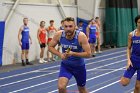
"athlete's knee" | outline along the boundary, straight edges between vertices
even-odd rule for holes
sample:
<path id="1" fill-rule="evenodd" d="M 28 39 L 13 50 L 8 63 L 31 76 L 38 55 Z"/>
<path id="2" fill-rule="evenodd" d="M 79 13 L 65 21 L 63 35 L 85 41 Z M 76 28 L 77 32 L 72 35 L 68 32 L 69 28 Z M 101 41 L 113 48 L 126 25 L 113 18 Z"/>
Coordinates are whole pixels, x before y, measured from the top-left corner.
<path id="1" fill-rule="evenodd" d="M 100 41 L 96 43 L 98 44 L 96 45 L 100 45 Z"/>
<path id="2" fill-rule="evenodd" d="M 59 84 L 58 86 L 58 90 L 62 92 L 63 93 L 65 90 L 66 92 L 66 86 Z"/>
<path id="3" fill-rule="evenodd" d="M 139 90 L 140 92 L 140 81 L 136 81 L 135 90 Z"/>
<path id="4" fill-rule="evenodd" d="M 41 50 L 40 53 L 43 54 L 44 54 L 44 50 Z"/>
<path id="5" fill-rule="evenodd" d="M 25 53 L 28 54 L 29 52 L 27 49 Z"/>
<path id="6" fill-rule="evenodd" d="M 136 90 L 140 90 L 140 84 L 136 84 L 135 87 Z"/>
<path id="7" fill-rule="evenodd" d="M 121 85 L 123 86 L 127 86 L 129 84 L 130 80 L 130 79 L 123 77 L 121 77 L 120 82 Z"/>
<path id="8" fill-rule="evenodd" d="M 66 86 L 63 84 L 58 84 L 58 90 L 61 91 L 66 91 Z"/>
<path id="9" fill-rule="evenodd" d="M 21 51 L 23 52 L 20 54 L 24 55 L 25 53 L 25 51 Z"/>

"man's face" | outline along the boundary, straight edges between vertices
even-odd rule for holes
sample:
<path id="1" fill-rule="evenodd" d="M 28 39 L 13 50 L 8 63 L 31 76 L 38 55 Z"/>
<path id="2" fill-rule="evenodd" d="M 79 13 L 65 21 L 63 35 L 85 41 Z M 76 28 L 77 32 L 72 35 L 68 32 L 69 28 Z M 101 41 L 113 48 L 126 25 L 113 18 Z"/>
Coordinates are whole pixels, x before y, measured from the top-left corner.
<path id="1" fill-rule="evenodd" d="M 96 19 L 94 20 L 99 21 L 99 18 L 96 18 L 98 19 Z"/>
<path id="2" fill-rule="evenodd" d="M 75 25 L 74 21 L 64 21 L 64 29 L 67 37 L 68 36 L 72 36 L 75 30 Z"/>
<path id="3" fill-rule="evenodd" d="M 53 26 L 54 22 L 50 22 L 50 25 Z"/>
<path id="4" fill-rule="evenodd" d="M 138 19 L 137 23 L 137 27 L 140 28 L 140 19 Z"/>
<path id="5" fill-rule="evenodd" d="M 81 22 L 80 21 L 79 26 L 82 26 L 84 24 Z"/>
<path id="6" fill-rule="evenodd" d="M 95 24 L 97 23 L 93 20 L 92 19 L 91 24 Z"/>
<path id="7" fill-rule="evenodd" d="M 23 21 L 24 25 L 27 25 L 28 23 L 28 19 L 24 19 Z"/>
<path id="8" fill-rule="evenodd" d="M 64 28 L 64 22 L 61 22 L 61 24 Z"/>
<path id="9" fill-rule="evenodd" d="M 45 22 L 42 22 L 41 25 L 41 27 L 44 27 L 45 26 Z"/>

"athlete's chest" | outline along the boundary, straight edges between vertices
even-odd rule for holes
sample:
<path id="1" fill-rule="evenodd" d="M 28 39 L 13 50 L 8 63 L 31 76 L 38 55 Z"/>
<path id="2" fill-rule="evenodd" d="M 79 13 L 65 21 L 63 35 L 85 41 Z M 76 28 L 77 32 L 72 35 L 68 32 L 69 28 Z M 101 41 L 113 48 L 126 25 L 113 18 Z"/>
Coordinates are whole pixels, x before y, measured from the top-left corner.
<path id="1" fill-rule="evenodd" d="M 77 51 L 81 50 L 81 46 L 78 40 L 78 38 L 74 38 L 71 40 L 67 40 L 66 38 L 62 38 L 61 36 L 60 43 L 63 49 L 68 49 L 69 48 L 73 51 Z"/>
<path id="2" fill-rule="evenodd" d="M 136 36 L 132 37 L 132 44 L 135 45 L 140 45 L 140 36 Z"/>
<path id="3" fill-rule="evenodd" d="M 45 29 L 41 29 L 41 32 L 44 34 L 46 34 L 46 30 Z"/>

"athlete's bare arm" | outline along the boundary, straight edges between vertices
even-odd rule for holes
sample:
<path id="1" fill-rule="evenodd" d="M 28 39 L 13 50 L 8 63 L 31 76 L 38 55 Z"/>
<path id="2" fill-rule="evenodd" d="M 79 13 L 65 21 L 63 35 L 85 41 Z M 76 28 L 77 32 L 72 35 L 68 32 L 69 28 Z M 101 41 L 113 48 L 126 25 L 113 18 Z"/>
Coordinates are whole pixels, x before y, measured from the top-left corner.
<path id="1" fill-rule="evenodd" d="M 62 32 L 63 31 L 57 31 L 56 33 L 49 44 L 48 49 L 50 52 L 58 56 L 63 59 L 66 59 L 65 55 L 61 53 L 57 50 L 56 51 L 55 47 L 59 42 Z"/>
<path id="2" fill-rule="evenodd" d="M 127 59 L 128 59 L 126 68 L 128 69 L 130 65 L 133 66 L 130 59 L 131 52 L 132 42 L 132 32 L 130 32 L 128 37 L 128 41 L 127 52 Z"/>
<path id="3" fill-rule="evenodd" d="M 22 45 L 21 40 L 21 34 L 23 30 L 23 27 L 20 27 L 18 34 L 18 39 L 20 47 Z"/>
<path id="4" fill-rule="evenodd" d="M 97 27 L 96 31 L 97 29 L 96 33 L 97 32 L 99 31 L 99 27 L 96 23 L 96 29 Z"/>
<path id="5" fill-rule="evenodd" d="M 54 28 L 56 32 L 59 31 L 55 28 Z"/>
<path id="6" fill-rule="evenodd" d="M 40 32 L 40 28 L 39 30 L 38 28 L 37 37 L 39 44 L 41 44 L 39 36 Z"/>
<path id="7" fill-rule="evenodd" d="M 86 35 L 89 40 L 89 30 L 90 32 L 89 28 L 89 24 L 86 29 Z"/>

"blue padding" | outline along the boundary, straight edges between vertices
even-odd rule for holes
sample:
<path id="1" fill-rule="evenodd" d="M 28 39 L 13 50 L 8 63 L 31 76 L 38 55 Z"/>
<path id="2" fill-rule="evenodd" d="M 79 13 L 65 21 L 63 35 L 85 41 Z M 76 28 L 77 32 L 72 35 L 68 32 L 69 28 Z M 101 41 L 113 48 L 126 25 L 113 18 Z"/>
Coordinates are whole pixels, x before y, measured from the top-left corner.
<path id="1" fill-rule="evenodd" d="M 86 27 L 88 26 L 89 20 L 87 20 L 80 18 L 77 17 L 77 26 L 79 22 L 79 21 L 83 21 L 83 25 L 84 33 L 86 33 Z"/>
<path id="2" fill-rule="evenodd" d="M 5 27 L 5 23 L 6 22 L 2 21 L 0 23 L 0 66 L 2 66 L 2 59 L 3 49 L 3 45 L 4 35 Z"/>

